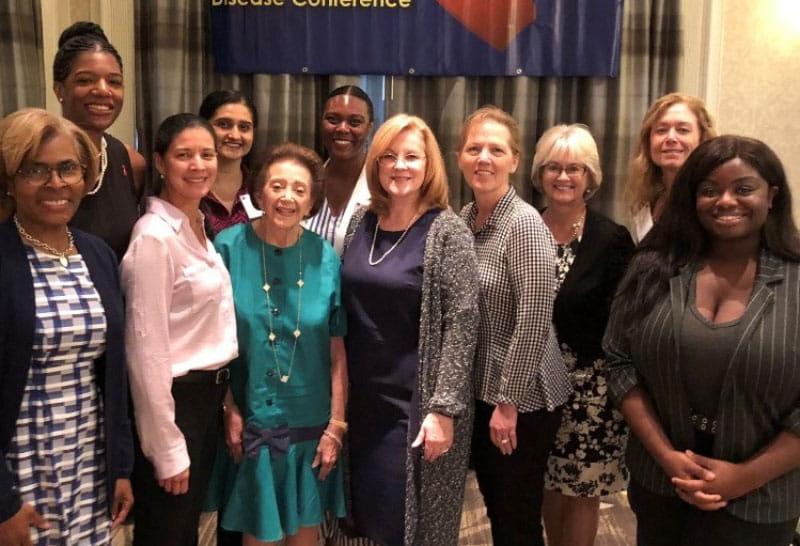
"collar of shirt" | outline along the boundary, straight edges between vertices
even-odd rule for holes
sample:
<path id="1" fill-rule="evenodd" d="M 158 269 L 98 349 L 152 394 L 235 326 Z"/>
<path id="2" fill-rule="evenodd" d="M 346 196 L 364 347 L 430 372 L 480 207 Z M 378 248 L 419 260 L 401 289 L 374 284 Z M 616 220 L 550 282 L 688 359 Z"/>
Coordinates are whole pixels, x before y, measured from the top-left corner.
<path id="1" fill-rule="evenodd" d="M 155 215 L 167 223 L 176 233 L 180 232 L 184 225 L 189 229 L 189 219 L 182 211 L 170 203 L 158 197 L 152 196 L 147 198 L 147 211 Z M 202 218 L 204 217 L 202 213 L 198 209 L 197 214 Z"/>
<path id="2" fill-rule="evenodd" d="M 502 219 L 506 217 L 506 212 L 512 207 L 517 195 L 513 186 L 509 185 L 507 192 L 498 201 L 489 217 L 483 225 L 476 233 L 480 233 L 492 229 Z M 474 233 L 475 222 L 478 212 L 478 208 L 476 202 L 473 202 L 467 220 L 467 224 Z"/>

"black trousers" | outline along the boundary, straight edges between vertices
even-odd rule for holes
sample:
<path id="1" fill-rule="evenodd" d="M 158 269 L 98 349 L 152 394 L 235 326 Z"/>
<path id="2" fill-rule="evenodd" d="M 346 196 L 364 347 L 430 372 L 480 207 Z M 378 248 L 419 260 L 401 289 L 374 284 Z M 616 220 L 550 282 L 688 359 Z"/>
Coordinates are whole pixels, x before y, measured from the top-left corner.
<path id="1" fill-rule="evenodd" d="M 544 545 L 541 521 L 542 490 L 547 461 L 561 418 L 560 408 L 550 412 L 546 410 L 518 414 L 516 431 L 517 437 L 517 449 L 510 455 L 503 455 L 497 447 L 492 444 L 489 434 L 489 422 L 495 407 L 477 399 L 472 445 L 472 455 L 478 484 L 486 505 L 491 527 L 494 546 L 521 546 Z"/>
<path id="2" fill-rule="evenodd" d="M 732 515 L 724 509 L 708 512 L 697 509 L 677 497 L 670 497 L 652 493 L 631 480 L 628 491 L 628 498 L 637 520 L 637 546 L 787 546 L 791 542 L 797 522 L 796 518 L 792 521 L 769 524 L 761 524 L 744 521 Z"/>
<path id="3" fill-rule="evenodd" d="M 213 466 L 220 430 L 219 412 L 228 384 L 200 383 L 185 383 L 175 382 L 172 388 L 172 394 L 175 401 L 175 422 L 185 436 L 190 460 L 189 492 L 183 495 L 173 495 L 166 492 L 159 486 L 153 467 L 143 454 L 137 437 L 135 442 L 136 456 L 132 479 L 135 501 L 133 509 L 134 519 L 134 546 L 195 546 L 198 542 L 198 526 L 201 509 Z"/>

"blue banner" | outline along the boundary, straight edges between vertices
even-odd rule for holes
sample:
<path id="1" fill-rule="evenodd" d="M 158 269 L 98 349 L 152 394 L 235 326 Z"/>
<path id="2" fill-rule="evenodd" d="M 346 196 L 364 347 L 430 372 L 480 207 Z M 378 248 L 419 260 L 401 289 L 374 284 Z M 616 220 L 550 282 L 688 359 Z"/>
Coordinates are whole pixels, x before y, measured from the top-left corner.
<path id="1" fill-rule="evenodd" d="M 464 76 L 618 76 L 623 0 L 209 0 L 211 8 L 212 41 L 216 71 L 222 73 L 362 74 Z"/>

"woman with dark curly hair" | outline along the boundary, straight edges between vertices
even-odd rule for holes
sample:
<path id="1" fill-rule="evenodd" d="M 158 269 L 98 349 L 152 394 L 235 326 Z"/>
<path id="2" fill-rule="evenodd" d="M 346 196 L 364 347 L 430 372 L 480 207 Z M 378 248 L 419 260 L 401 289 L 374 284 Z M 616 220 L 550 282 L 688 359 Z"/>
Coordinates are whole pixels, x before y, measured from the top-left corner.
<path id="1" fill-rule="evenodd" d="M 780 160 L 764 142 L 728 134 L 698 145 L 678 173 L 662 219 L 638 249 L 621 284 L 604 341 L 608 362 L 610 396 L 618 403 L 632 431 L 625 458 L 631 474 L 629 501 L 636 515 L 639 545 L 784 545 L 790 542 L 800 511 L 800 334 L 796 313 L 800 306 L 800 238 L 792 217 L 789 186 Z"/>

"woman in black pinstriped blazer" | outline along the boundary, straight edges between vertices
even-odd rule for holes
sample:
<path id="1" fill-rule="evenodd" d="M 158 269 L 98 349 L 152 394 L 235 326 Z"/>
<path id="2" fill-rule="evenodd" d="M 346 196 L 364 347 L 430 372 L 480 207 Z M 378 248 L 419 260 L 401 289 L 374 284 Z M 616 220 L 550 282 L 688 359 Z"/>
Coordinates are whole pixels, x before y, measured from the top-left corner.
<path id="1" fill-rule="evenodd" d="M 791 196 L 780 160 L 763 142 L 730 135 L 706 141 L 695 150 L 679 172 L 664 216 L 639 248 L 620 287 L 604 342 L 608 360 L 610 390 L 633 431 L 626 456 L 631 475 L 629 499 L 637 518 L 639 545 L 785 545 L 790 542 L 800 511 L 800 333 L 797 317 L 800 299 L 800 238 L 791 216 Z"/>

